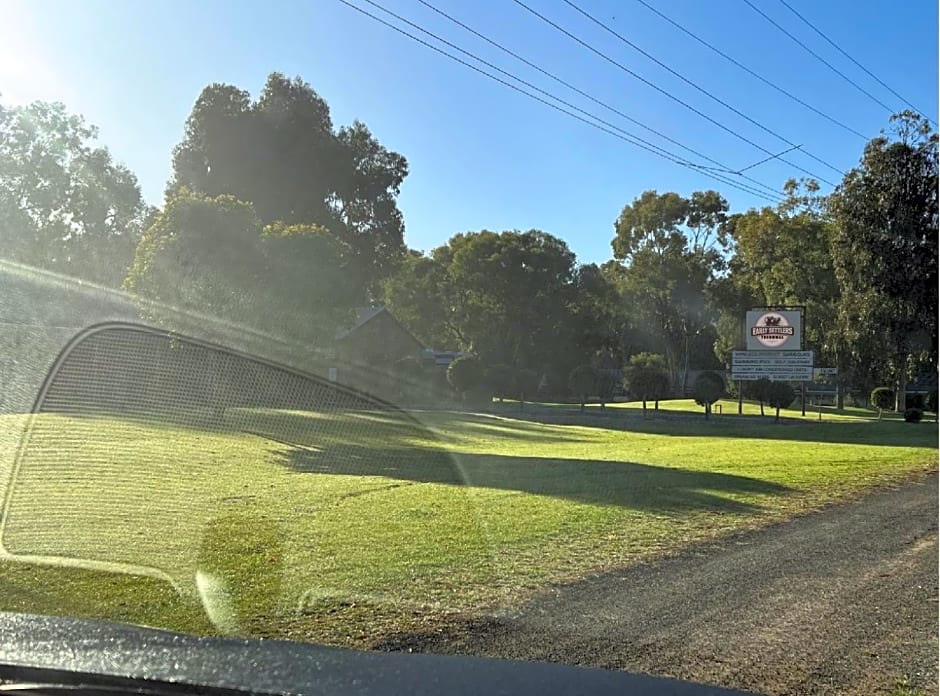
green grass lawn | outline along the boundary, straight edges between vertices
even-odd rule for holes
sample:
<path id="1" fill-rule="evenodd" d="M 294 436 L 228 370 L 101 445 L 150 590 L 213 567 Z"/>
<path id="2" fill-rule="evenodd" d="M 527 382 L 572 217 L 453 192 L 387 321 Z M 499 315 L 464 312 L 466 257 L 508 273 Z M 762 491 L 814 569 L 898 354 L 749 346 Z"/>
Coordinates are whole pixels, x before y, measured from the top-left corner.
<path id="1" fill-rule="evenodd" d="M 706 422 L 692 402 L 667 402 L 645 420 L 634 403 L 578 414 L 578 407 L 494 404 L 492 414 L 419 411 L 413 421 L 388 412 L 323 413 L 249 410 L 229 411 L 223 430 L 103 417 L 37 416 L 7 496 L 0 539 L 7 556 L 0 564 L 0 609 L 99 617 L 190 631 L 263 635 L 364 646 L 394 629 L 414 629 L 452 613 L 499 609 L 546 585 L 634 562 L 736 529 L 765 524 L 937 467 L 937 426 L 873 420 L 871 413 L 809 413 L 774 425 L 772 417 L 736 416 L 736 402 L 723 403 L 723 414 Z M 26 416 L 0 416 L 0 486 L 6 485 Z"/>

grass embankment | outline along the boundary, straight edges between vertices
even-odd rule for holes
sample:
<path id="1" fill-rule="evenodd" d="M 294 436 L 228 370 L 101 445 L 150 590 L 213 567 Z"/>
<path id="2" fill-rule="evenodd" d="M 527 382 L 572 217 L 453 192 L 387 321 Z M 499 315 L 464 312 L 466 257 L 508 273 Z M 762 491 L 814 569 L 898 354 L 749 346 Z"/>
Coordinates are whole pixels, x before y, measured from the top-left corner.
<path id="1" fill-rule="evenodd" d="M 576 407 L 494 405 L 495 415 L 425 412 L 416 415 L 426 429 L 390 413 L 229 412 L 224 431 L 99 417 L 38 416 L 17 472 L 2 527 L 2 545 L 10 554 L 45 558 L 52 564 L 0 561 L 0 609 L 106 618 L 196 632 L 229 632 L 365 645 L 390 630 L 416 628 L 449 612 L 499 608 L 546 584 L 622 565 L 737 529 L 777 520 L 936 466 L 937 431 L 935 425 L 872 420 L 848 412 L 775 424 L 772 418 L 730 418 L 732 402 L 707 423 L 691 402 L 669 402 L 644 421 L 635 403 L 579 415 Z M 4 482 L 25 416 L 0 417 L 0 481 Z M 174 582 L 64 566 L 63 558 L 158 570 Z"/>

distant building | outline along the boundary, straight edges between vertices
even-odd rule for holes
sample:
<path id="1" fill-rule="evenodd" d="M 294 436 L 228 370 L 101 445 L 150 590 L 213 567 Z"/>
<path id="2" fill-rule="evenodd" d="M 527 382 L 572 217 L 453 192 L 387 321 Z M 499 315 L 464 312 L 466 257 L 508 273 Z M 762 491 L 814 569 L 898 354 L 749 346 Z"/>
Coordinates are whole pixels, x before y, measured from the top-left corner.
<path id="1" fill-rule="evenodd" d="M 423 345 L 383 306 L 357 308 L 355 321 L 352 326 L 338 332 L 335 341 L 335 352 L 338 363 L 343 364 L 383 368 L 388 367 L 405 357 L 421 358 Z"/>

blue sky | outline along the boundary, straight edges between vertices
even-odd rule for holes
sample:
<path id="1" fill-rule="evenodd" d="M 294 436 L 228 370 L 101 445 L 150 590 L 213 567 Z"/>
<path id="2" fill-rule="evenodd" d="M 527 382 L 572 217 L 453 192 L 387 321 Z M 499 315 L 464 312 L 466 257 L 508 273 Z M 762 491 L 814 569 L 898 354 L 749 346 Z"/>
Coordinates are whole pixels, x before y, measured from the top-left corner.
<path id="1" fill-rule="evenodd" d="M 159 205 L 170 170 L 170 155 L 197 94 L 208 82 L 230 82 L 256 95 L 268 73 L 275 70 L 307 80 L 330 104 L 335 125 L 362 119 L 383 143 L 407 156 L 411 169 L 400 198 L 409 246 L 429 250 L 460 230 L 541 228 L 565 239 L 584 262 L 610 259 L 611 226 L 622 206 L 647 189 L 685 193 L 712 187 L 724 193 L 735 211 L 766 204 L 765 200 L 676 165 L 557 112 L 445 58 L 333 0 L 301 2 L 161 2 L 0 0 L 0 97 L 6 105 L 38 99 L 62 101 L 100 128 L 102 142 L 138 175 L 147 201 Z M 558 32 L 510 0 L 433 0 L 433 4 L 616 109 L 736 170 L 764 158 L 765 153 L 689 111 Z M 678 72 L 809 153 L 845 171 L 857 162 L 865 142 L 770 89 L 683 35 L 636 0 L 577 0 L 577 4 Z M 829 70 L 739 0 L 647 0 L 652 5 L 756 71 L 867 136 L 887 125 L 888 112 Z M 795 8 L 901 95 L 937 119 L 937 3 L 933 0 L 787 0 Z M 706 97 L 580 15 L 562 0 L 526 0 L 529 5 L 620 63 L 772 153 L 789 145 Z M 381 4 L 458 45 L 616 125 L 678 153 L 699 160 L 526 67 L 413 0 L 382 0 Z M 905 106 L 800 22 L 779 0 L 751 1 L 891 108 Z M 802 173 L 776 160 L 748 170 L 749 175 L 778 190 L 785 179 Z M 801 151 L 786 156 L 794 164 L 836 183 L 841 176 Z M 375 14 L 383 14 L 363 0 L 349 0 Z"/>

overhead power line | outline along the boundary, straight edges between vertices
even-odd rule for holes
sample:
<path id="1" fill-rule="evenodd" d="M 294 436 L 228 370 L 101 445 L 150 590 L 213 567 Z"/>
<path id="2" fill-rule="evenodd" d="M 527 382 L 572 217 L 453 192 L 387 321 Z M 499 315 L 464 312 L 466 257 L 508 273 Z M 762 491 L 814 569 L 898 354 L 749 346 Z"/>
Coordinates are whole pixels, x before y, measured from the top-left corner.
<path id="1" fill-rule="evenodd" d="M 894 110 L 890 106 L 868 91 L 813 50 L 802 41 L 759 8 L 750 0 L 743 0 L 749 7 L 811 55 L 871 100 L 893 114 Z"/>
<path id="2" fill-rule="evenodd" d="M 756 120 L 672 68 L 616 31 L 600 20 L 583 9 L 572 0 L 562 0 L 568 5 L 589 20 L 670 73 L 698 91 L 764 131 L 792 147 L 796 144 L 781 134 Z M 819 163 L 840 174 L 845 174 L 842 170 L 822 159 L 804 150 L 805 154 Z M 516 1 L 521 4 L 521 0 Z"/>
<path id="3" fill-rule="evenodd" d="M 745 72 L 797 103 L 850 133 L 864 140 L 869 139 L 865 135 L 845 123 L 813 106 L 784 88 L 758 73 L 668 16 L 645 0 L 635 0 L 640 4 L 693 39 Z"/>
<path id="4" fill-rule="evenodd" d="M 748 138 L 732 128 L 722 123 L 642 76 L 580 38 L 520 0 L 513 0 L 519 5 L 538 18 L 613 65 L 701 117 L 733 136 L 768 155 L 775 154 L 770 150 Z M 780 158 L 783 162 L 803 173 L 835 188 L 834 183 L 792 162 Z M 795 144 L 784 138 L 783 139 L 789 146 Z M 843 173 L 838 169 L 828 164 L 826 165 L 838 172 Z"/>
<path id="5" fill-rule="evenodd" d="M 785 0 L 779 0 L 782 4 L 815 32 L 854 64 L 914 111 L 922 115 L 936 125 L 936 122 L 929 118 L 924 111 L 920 110 L 853 57 L 837 44 L 828 36 L 812 23 Z"/>
<path id="6" fill-rule="evenodd" d="M 799 144 L 779 153 L 765 158 L 740 169 L 737 173 L 740 174 L 747 170 L 774 159 L 779 159 L 782 155 L 802 148 Z"/>
<path id="7" fill-rule="evenodd" d="M 777 190 L 751 177 L 742 175 L 743 170 L 752 168 L 757 165 L 752 165 L 736 170 L 682 143 L 634 118 L 605 102 L 600 100 L 567 81 L 534 63 L 498 42 L 476 30 L 460 20 L 445 12 L 426 0 L 417 0 L 423 5 L 479 38 L 549 78 L 617 115 L 700 158 L 717 166 L 719 169 L 707 168 L 716 171 L 737 175 L 776 194 Z"/>
<path id="8" fill-rule="evenodd" d="M 348 0 L 337 0 L 342 4 L 424 46 L 500 84 L 581 122 L 640 148 L 734 188 L 762 199 L 777 202 L 784 199 L 778 193 L 771 196 L 762 191 L 720 175 L 708 171 L 699 165 L 669 153 L 661 148 L 648 146 L 628 136 L 606 127 L 600 123 L 581 116 L 505 80 L 441 48 L 430 43 L 352 3 Z"/>
<path id="9" fill-rule="evenodd" d="M 700 170 L 708 169 L 711 173 L 716 170 L 692 162 L 611 123 L 527 81 L 487 61 L 392 11 L 373 0 L 364 1 L 388 15 L 497 72 L 560 104 L 629 138 L 632 143 L 681 164 Z M 779 198 L 779 193 L 773 188 L 755 179 L 741 176 L 754 182 L 775 197 Z M 723 167 L 722 173 L 738 174 Z"/>

